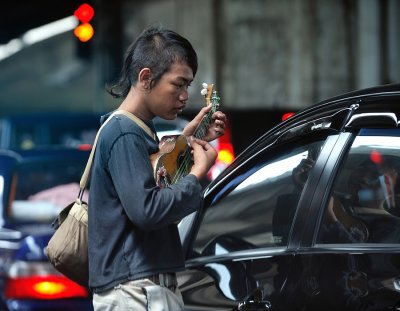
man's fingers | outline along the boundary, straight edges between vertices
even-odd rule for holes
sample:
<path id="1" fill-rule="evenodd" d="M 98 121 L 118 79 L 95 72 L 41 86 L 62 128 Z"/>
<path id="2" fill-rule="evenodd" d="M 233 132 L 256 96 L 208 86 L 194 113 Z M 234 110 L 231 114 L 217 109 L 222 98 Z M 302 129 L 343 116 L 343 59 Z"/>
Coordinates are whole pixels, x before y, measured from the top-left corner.
<path id="1" fill-rule="evenodd" d="M 194 138 L 192 138 L 192 142 L 191 145 L 192 149 L 201 148 L 207 153 L 215 151 L 213 152 L 217 153 L 216 152 L 212 146 L 211 144 L 210 144 L 206 141 Z"/>
<path id="2" fill-rule="evenodd" d="M 222 123 L 226 122 L 227 119 L 225 114 L 220 111 L 216 111 L 213 115 L 213 119 Z"/>
<path id="3" fill-rule="evenodd" d="M 192 142 L 194 142 L 194 143 L 203 147 L 203 149 L 208 149 L 209 145 L 210 147 L 209 143 L 203 140 L 198 139 L 194 138 L 192 138 Z"/>
<path id="4" fill-rule="evenodd" d="M 196 119 L 200 121 L 211 109 L 212 108 L 210 104 L 209 106 L 207 106 L 203 107 L 195 118 Z"/>

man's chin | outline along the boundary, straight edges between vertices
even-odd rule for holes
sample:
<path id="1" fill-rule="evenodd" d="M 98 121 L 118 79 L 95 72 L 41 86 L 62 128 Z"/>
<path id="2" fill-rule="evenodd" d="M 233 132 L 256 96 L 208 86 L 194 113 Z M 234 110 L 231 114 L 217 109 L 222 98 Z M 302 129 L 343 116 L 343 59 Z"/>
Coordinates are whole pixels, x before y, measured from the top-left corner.
<path id="1" fill-rule="evenodd" d="M 165 120 L 173 120 L 177 118 L 178 116 L 177 112 L 176 114 L 170 114 L 163 117 Z"/>

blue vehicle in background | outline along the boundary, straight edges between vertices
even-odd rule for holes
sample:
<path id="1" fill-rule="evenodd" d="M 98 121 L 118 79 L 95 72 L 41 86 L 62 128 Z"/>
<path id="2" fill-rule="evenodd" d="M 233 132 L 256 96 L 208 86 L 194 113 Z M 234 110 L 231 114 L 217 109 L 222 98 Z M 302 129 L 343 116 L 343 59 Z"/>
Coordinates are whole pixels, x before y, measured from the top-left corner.
<path id="1" fill-rule="evenodd" d="M 23 310 L 27 311 L 42 310 L 93 310 L 89 292 L 56 271 L 49 263 L 43 249 L 54 231 L 51 224 L 55 217 L 64 206 L 75 199 L 79 190 L 79 182 L 89 155 L 89 150 L 84 150 L 68 148 L 50 148 L 19 151 L 0 150 L 0 268 L 0 310 Z"/>
<path id="2" fill-rule="evenodd" d="M 41 148 L 58 146 L 75 147 L 85 144 L 91 144 L 100 125 L 100 115 L 89 113 L 41 113 L 39 114 L 20 114 L 0 116 L 0 149 L 10 149 L 15 150 Z"/>
<path id="3" fill-rule="evenodd" d="M 37 115 L 25 114 L 0 117 L 0 273 L 0 311 L 69 310 L 93 310 L 90 294 L 87 289 L 78 285 L 56 271 L 48 261 L 44 253 L 44 249 L 54 231 L 51 224 L 61 209 L 74 200 L 79 193 L 79 182 L 90 153 L 91 147 L 100 124 L 100 115 L 92 114 L 54 113 Z M 173 135 L 181 133 L 187 121 L 180 118 L 173 121 L 155 120 L 156 129 L 160 135 Z"/>

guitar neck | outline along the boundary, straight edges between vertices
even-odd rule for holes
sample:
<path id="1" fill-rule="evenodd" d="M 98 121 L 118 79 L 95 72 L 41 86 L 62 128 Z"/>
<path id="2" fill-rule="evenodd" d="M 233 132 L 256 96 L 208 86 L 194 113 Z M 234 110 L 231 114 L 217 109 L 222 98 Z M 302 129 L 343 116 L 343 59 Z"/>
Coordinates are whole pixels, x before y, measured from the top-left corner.
<path id="1" fill-rule="evenodd" d="M 203 119 L 196 131 L 195 130 L 194 136 L 195 138 L 202 139 L 205 137 L 208 131 L 208 129 L 211 123 L 212 118 L 211 117 L 212 114 L 211 113 L 210 114 L 211 110 Z"/>
<path id="2" fill-rule="evenodd" d="M 212 117 L 213 113 L 217 111 L 219 106 L 219 98 L 217 95 L 216 91 L 213 91 L 213 86 L 212 84 L 207 87 L 207 96 L 205 96 L 207 105 L 211 105 L 212 107 L 210 111 L 204 116 L 198 127 L 195 131 L 193 135 L 195 138 L 202 139 L 206 136 L 209 129 L 210 124 L 213 122 Z M 181 162 L 175 174 L 172 179 L 172 183 L 174 183 L 182 177 L 187 174 L 192 164 L 192 157 L 190 149 L 186 149 L 181 158 Z"/>
<path id="3" fill-rule="evenodd" d="M 207 103 L 212 106 L 211 110 L 204 116 L 201 122 L 196 130 L 194 134 L 194 137 L 199 139 L 203 139 L 206 135 L 208 131 L 209 127 L 212 122 L 212 116 L 214 112 L 216 112 L 219 106 L 219 98 L 217 95 L 216 91 L 212 91 L 212 87 L 209 90 L 209 95 L 206 99 Z"/>

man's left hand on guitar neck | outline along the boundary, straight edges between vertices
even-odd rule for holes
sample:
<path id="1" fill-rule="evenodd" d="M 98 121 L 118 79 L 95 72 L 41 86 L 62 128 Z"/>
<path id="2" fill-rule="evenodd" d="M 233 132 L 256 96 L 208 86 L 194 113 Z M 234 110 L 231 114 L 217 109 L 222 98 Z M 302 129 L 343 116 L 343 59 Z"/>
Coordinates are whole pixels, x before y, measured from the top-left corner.
<path id="1" fill-rule="evenodd" d="M 223 136 L 225 132 L 226 116 L 222 111 L 216 111 L 212 116 L 212 121 L 205 136 L 201 139 L 209 142 L 219 137 Z M 207 106 L 202 108 L 198 114 L 191 122 L 187 124 L 182 134 L 187 137 L 193 136 L 197 128 L 206 114 L 211 110 L 211 106 Z"/>

